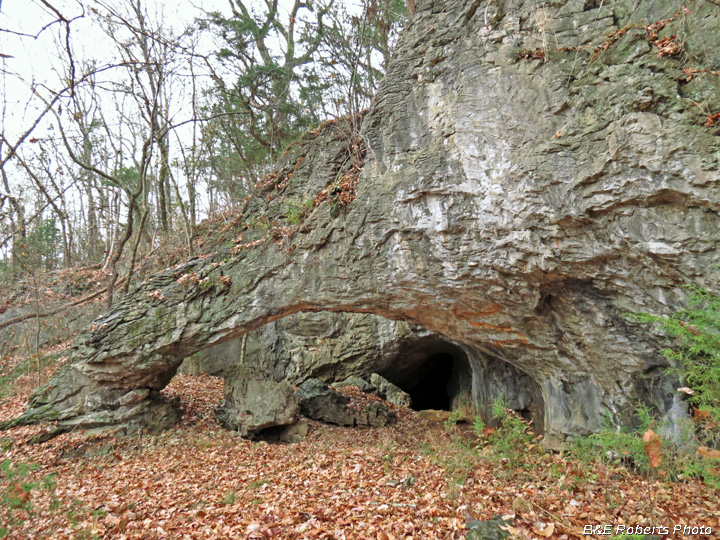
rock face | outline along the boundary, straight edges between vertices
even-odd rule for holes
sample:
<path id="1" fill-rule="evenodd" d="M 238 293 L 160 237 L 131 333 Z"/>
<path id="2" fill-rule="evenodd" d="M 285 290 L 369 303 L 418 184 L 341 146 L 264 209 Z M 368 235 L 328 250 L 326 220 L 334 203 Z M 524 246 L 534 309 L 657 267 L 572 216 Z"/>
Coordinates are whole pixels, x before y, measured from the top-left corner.
<path id="1" fill-rule="evenodd" d="M 326 381 L 340 381 L 354 374 L 365 375 L 384 370 L 393 365 L 399 356 L 403 355 L 438 337 L 421 327 L 368 314 L 319 312 L 315 313 L 297 313 L 264 326 L 248 334 L 245 353 L 245 362 L 262 370 L 276 380 L 286 379 L 294 383 L 300 383 L 310 378 L 319 378 Z M 192 372 L 203 372 L 221 376 L 226 368 L 239 361 L 242 355 L 242 338 L 219 344 L 200 351 L 184 361 L 183 368 Z"/>
<path id="2" fill-rule="evenodd" d="M 412 403 L 411 397 L 397 386 L 387 381 L 388 380 L 375 373 L 371 375 L 370 382 L 380 397 L 390 402 L 401 406 L 410 407 Z"/>
<path id="3" fill-rule="evenodd" d="M 313 377 L 339 385 L 352 385 L 402 406 L 411 406 L 411 395 L 375 372 L 379 371 L 414 394 L 422 407 L 423 398 L 436 401 L 428 405 L 446 408 L 471 407 L 471 373 L 466 354 L 457 344 L 452 344 L 445 338 L 417 326 L 368 314 L 320 312 L 294 314 L 249 333 L 242 355 L 243 339 L 231 340 L 201 351 L 183 362 L 182 369 L 194 373 L 204 372 L 216 375 L 226 375 L 225 370 L 244 358 L 245 363 L 260 370 L 276 381 L 287 380 L 297 385 Z M 490 387 L 487 393 L 491 401 L 504 389 L 499 387 L 496 392 Z"/>
<path id="4" fill-rule="evenodd" d="M 490 380 L 497 379 L 531 410 L 539 408 L 547 436 L 581 434 L 599 429 L 604 412 L 617 423 L 628 422 L 637 399 L 649 400 L 662 412 L 677 410 L 673 395 L 658 390 L 671 387 L 662 374 L 659 337 L 622 317 L 624 312 L 668 313 L 682 304 L 685 283 L 717 291 L 720 238 L 720 129 L 707 114 L 717 112 L 720 79 L 705 70 L 720 70 L 720 37 L 714 5 L 664 0 L 601 2 L 582 0 L 552 3 L 459 0 L 418 3 L 416 17 L 406 30 L 358 138 L 352 133 L 352 122 L 330 123 L 289 150 L 280 168 L 242 212 L 270 226 L 237 222 L 245 243 L 206 259 L 192 261 L 151 278 L 79 337 L 70 364 L 31 399 L 27 413 L 15 422 L 57 420 L 60 427 L 91 421 L 99 412 L 120 422 L 119 399 L 134 389 L 162 389 L 185 357 L 294 313 L 326 311 L 369 313 L 422 326 L 464 353 L 470 375 L 456 379 L 477 410 L 485 409 Z M 317 203 L 298 221 L 289 219 L 291 205 L 310 193 Z M 675 35 L 674 48 L 659 40 Z"/>

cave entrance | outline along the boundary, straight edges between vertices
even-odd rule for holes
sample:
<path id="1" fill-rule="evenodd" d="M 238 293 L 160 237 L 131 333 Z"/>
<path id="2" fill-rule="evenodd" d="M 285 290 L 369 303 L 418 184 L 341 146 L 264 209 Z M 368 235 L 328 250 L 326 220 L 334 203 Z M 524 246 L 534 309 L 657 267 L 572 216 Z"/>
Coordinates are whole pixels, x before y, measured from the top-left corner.
<path id="1" fill-rule="evenodd" d="M 405 384 L 404 390 L 410 395 L 412 402 L 412 409 L 417 410 L 431 409 L 440 410 L 452 410 L 452 400 L 450 394 L 450 383 L 453 372 L 453 356 L 446 353 L 439 353 L 428 357 L 418 369 L 417 378 Z"/>
<path id="2" fill-rule="evenodd" d="M 433 336 L 415 343 L 401 351 L 397 358 L 384 370 L 380 374 L 409 394 L 412 401 L 410 407 L 416 411 L 430 409 L 451 411 L 472 403 L 471 394 L 471 385 L 472 377 L 469 361 L 464 351 L 456 345 Z"/>

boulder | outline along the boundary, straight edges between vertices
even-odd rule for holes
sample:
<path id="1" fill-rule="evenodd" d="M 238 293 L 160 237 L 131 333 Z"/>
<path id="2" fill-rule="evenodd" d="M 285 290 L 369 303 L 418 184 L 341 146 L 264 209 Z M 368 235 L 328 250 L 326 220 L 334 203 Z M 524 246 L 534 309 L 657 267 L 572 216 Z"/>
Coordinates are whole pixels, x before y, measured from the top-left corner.
<path id="1" fill-rule="evenodd" d="M 327 384 L 318 379 L 309 379 L 299 386 L 295 394 L 299 404 L 300 412 L 305 416 L 312 419 L 343 426 L 354 426 L 354 415 L 348 410 L 349 398 L 331 390 Z"/>
<path id="2" fill-rule="evenodd" d="M 225 400 L 214 411 L 215 418 L 228 429 L 236 430 L 244 437 L 254 436 L 269 428 L 291 424 L 297 422 L 299 410 L 293 387 L 286 381 L 277 382 L 270 379 L 256 369 L 243 365 L 236 365 L 229 372 L 225 380 Z"/>
<path id="3" fill-rule="evenodd" d="M 376 387 L 360 377 L 352 375 L 339 382 L 332 383 L 330 386 L 331 389 L 337 389 L 346 387 L 353 386 L 366 393 L 371 393 L 375 391 Z"/>
<path id="4" fill-rule="evenodd" d="M 395 422 L 397 418 L 396 414 L 392 411 L 383 403 L 375 401 L 355 407 L 349 408 L 353 411 L 354 417 L 354 426 L 381 427 L 389 425 Z"/>
<path id="5" fill-rule="evenodd" d="M 381 427 L 395 421 L 395 414 L 379 401 L 350 406 L 351 402 L 350 398 L 332 390 L 327 384 L 318 379 L 309 379 L 300 385 L 295 395 L 298 400 L 301 413 L 311 419 L 343 426 L 362 426 Z"/>
<path id="6" fill-rule="evenodd" d="M 466 527 L 468 530 L 465 536 L 465 540 L 503 540 L 511 535 L 506 529 L 512 525 L 512 519 L 501 516 L 497 516 L 489 520 L 474 520 L 467 523 Z"/>
<path id="7" fill-rule="evenodd" d="M 418 411 L 417 416 L 418 419 L 430 422 L 437 423 L 441 423 L 447 421 L 451 415 L 451 411 L 428 409 Z"/>
<path id="8" fill-rule="evenodd" d="M 410 396 L 400 388 L 383 377 L 376 373 L 372 373 L 370 380 L 371 384 L 374 388 L 378 396 L 390 402 L 400 406 L 410 407 L 412 403 Z"/>

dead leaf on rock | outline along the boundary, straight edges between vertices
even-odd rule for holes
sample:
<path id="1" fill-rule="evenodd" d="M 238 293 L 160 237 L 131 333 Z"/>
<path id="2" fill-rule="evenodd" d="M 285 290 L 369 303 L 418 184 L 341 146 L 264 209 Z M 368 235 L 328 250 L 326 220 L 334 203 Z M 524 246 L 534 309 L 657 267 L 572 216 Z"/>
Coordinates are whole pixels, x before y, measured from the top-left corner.
<path id="1" fill-rule="evenodd" d="M 708 127 L 714 127 L 716 124 L 720 123 L 720 113 L 716 113 L 708 116 L 706 120 L 705 126 Z"/>

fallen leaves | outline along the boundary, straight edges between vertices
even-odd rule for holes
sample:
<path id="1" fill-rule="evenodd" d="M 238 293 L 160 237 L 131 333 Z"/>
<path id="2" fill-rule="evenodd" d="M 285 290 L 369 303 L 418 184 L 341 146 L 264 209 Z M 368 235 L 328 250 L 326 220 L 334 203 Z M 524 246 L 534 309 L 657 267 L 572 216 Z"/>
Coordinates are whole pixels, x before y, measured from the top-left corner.
<path id="1" fill-rule="evenodd" d="M 673 485 L 671 490 L 663 483 L 598 465 L 586 470 L 557 453 L 542 459 L 540 451 L 527 456 L 526 467 L 515 472 L 477 456 L 460 470 L 455 467 L 475 435 L 458 431 L 451 437 L 442 425 L 421 421 L 413 411 L 397 407 L 399 422 L 391 427 L 375 429 L 342 428 L 309 421 L 311 428 L 306 441 L 282 446 L 248 441 L 219 427 L 212 419 L 212 410 L 223 397 L 223 380 L 214 376 L 179 374 L 162 393 L 181 399 L 185 416 L 175 429 L 156 435 L 126 437 L 74 433 L 64 434 L 43 445 L 30 445 L 26 442 L 39 427 L 16 428 L 4 434 L 15 441 L 2 457 L 37 464 L 30 482 L 56 473 L 56 491 L 33 490 L 28 499 L 34 510 L 23 523 L 13 524 L 9 538 L 76 538 L 84 536 L 128 540 L 171 538 L 186 539 L 319 539 L 462 539 L 468 519 L 485 519 L 518 511 L 509 517 L 508 531 L 518 538 L 581 538 L 584 525 L 594 523 L 652 525 L 684 522 L 716 527 L 719 519 L 707 504 L 713 494 L 697 481 Z M 376 400 L 349 386 L 342 392 L 355 401 Z M 649 496 L 653 497 L 655 519 L 646 510 Z M 20 406 L 13 401 L 0 406 L 0 416 L 6 408 Z M 3 485 L 0 477 L 0 488 L 17 489 L 16 484 Z"/>
<path id="2" fill-rule="evenodd" d="M 517 59 L 524 59 L 526 62 L 530 60 L 541 60 L 545 62 L 548 61 L 547 52 L 542 48 L 538 48 L 534 49 L 523 49 L 517 53 Z"/>
<path id="3" fill-rule="evenodd" d="M 697 454 L 705 458 L 710 459 L 720 459 L 720 450 L 711 449 L 705 446 L 700 446 L 697 450 Z"/>
<path id="4" fill-rule="evenodd" d="M 712 114 L 707 117 L 705 125 L 707 127 L 713 127 L 716 125 L 720 124 L 720 112 L 717 113 L 713 114 Z"/>
<path id="5" fill-rule="evenodd" d="M 594 49 L 592 56 L 593 61 L 623 37 L 629 31 L 633 29 L 644 29 L 646 33 L 646 38 L 651 45 L 657 48 L 657 53 L 659 57 L 673 56 L 679 54 L 682 50 L 683 44 L 676 35 L 673 35 L 660 38 L 658 34 L 666 26 L 677 19 L 684 11 L 682 10 L 675 13 L 672 17 L 644 26 L 630 24 L 611 33 L 606 34 L 606 40 L 600 45 Z"/>
<path id="6" fill-rule="evenodd" d="M 643 436 L 644 449 L 650 460 L 650 467 L 655 468 L 659 467 L 662 463 L 662 437 L 650 429 L 648 429 Z"/>
<path id="7" fill-rule="evenodd" d="M 151 292 L 151 291 L 146 292 L 146 295 L 148 299 L 152 300 L 156 300 L 160 301 L 165 300 L 165 297 L 162 290 L 161 289 L 157 289 L 157 290 Z"/>
<path id="8" fill-rule="evenodd" d="M 30 498 L 30 490 L 25 490 L 20 482 L 17 482 L 12 488 L 9 493 L 10 497 L 11 504 L 20 504 L 28 502 Z"/>
<path id="9" fill-rule="evenodd" d="M 541 522 L 533 528 L 534 532 L 539 535 L 547 538 L 553 535 L 555 531 L 555 523 L 546 524 Z"/>
<path id="10" fill-rule="evenodd" d="M 253 241 L 237 245 L 232 248 L 232 252 L 236 254 L 243 250 L 251 249 L 266 242 L 267 238 L 268 237 L 264 236 L 254 241 Z"/>
<path id="11" fill-rule="evenodd" d="M 674 21 L 679 16 L 684 12 L 681 10 L 675 13 L 670 18 L 661 20 L 655 23 L 648 25 L 644 27 L 647 33 L 648 41 L 654 42 L 658 40 L 658 35 L 661 30 L 670 23 Z"/>
<path id="12" fill-rule="evenodd" d="M 630 25 L 626 25 L 626 26 L 615 31 L 611 33 L 606 34 L 606 40 L 602 44 L 595 48 L 592 54 L 592 60 L 597 59 L 600 55 L 606 51 L 614 44 L 619 40 L 630 30 L 636 26 Z"/>
<path id="13" fill-rule="evenodd" d="M 176 281 L 177 284 L 182 285 L 189 285 L 193 283 L 198 283 L 200 279 L 194 271 L 190 273 L 185 273 L 180 276 Z"/>
<path id="14" fill-rule="evenodd" d="M 675 35 L 673 35 L 654 41 L 652 44 L 658 48 L 658 56 L 662 57 L 665 56 L 673 56 L 680 53 L 683 47 L 683 43 L 679 41 Z"/>
<path id="15" fill-rule="evenodd" d="M 683 73 L 686 75 L 685 82 L 689 82 L 696 77 L 701 75 L 708 74 L 716 76 L 720 76 L 720 71 L 711 70 L 706 68 L 695 68 L 687 66 L 682 68 Z"/>

